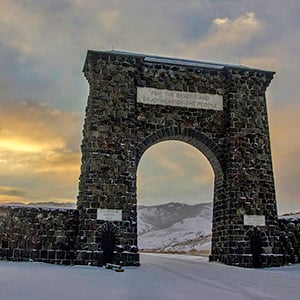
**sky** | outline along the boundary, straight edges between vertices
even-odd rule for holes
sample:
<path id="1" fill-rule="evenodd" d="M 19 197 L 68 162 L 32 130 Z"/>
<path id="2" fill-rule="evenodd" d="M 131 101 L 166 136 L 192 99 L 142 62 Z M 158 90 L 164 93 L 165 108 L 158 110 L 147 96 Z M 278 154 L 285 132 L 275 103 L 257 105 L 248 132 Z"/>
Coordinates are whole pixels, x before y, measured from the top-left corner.
<path id="1" fill-rule="evenodd" d="M 0 202 L 45 202 L 50 201 L 75 202 L 78 191 L 78 181 L 81 155 L 80 148 L 83 121 L 89 86 L 82 73 L 82 69 L 87 50 L 120 50 L 206 61 L 216 61 L 239 64 L 276 71 L 276 75 L 268 88 L 267 97 L 278 208 L 280 213 L 300 210 L 300 138 L 299 70 L 300 66 L 300 2 L 296 0 L 184 0 L 94 0 L 0 0 Z M 143 156 L 138 169 L 138 189 L 139 203 L 148 205 L 173 201 L 192 203 L 212 201 L 213 177 L 212 168 L 200 152 L 189 145 L 171 141 L 153 146 Z"/>

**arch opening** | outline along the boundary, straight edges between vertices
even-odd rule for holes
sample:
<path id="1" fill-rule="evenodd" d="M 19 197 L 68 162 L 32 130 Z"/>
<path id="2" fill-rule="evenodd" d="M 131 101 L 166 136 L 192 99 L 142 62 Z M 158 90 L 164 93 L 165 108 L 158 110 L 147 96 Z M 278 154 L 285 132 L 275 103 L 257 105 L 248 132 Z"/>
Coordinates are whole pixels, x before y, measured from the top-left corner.
<path id="1" fill-rule="evenodd" d="M 223 168 L 223 164 L 225 160 L 223 152 L 217 144 L 213 140 L 203 133 L 197 130 L 189 128 L 170 127 L 166 127 L 156 131 L 151 134 L 147 136 L 137 145 L 136 150 L 136 154 L 137 164 L 138 164 L 144 152 L 150 147 L 160 142 L 164 141 L 168 141 L 172 140 L 185 142 L 199 150 L 207 159 L 210 163 L 213 169 L 215 177 L 215 186 L 219 187 L 222 186 L 224 177 Z"/>
<path id="2" fill-rule="evenodd" d="M 103 264 L 105 265 L 108 263 L 113 263 L 114 254 L 115 242 L 115 237 L 113 233 L 109 231 L 104 231 L 102 237 L 102 242 L 103 260 Z"/>
<path id="3" fill-rule="evenodd" d="M 140 251 L 178 252 L 187 253 L 195 255 L 200 254 L 209 255 L 211 250 L 212 215 L 214 192 L 214 182 L 215 172 L 210 162 L 199 148 L 195 147 L 192 143 L 173 138 L 167 141 L 158 141 L 146 149 L 143 153 L 138 165 L 137 176 L 138 226 L 138 243 Z"/>
<path id="4" fill-rule="evenodd" d="M 111 222 L 105 222 L 97 228 L 95 239 L 96 237 L 96 242 L 100 242 L 100 246 L 99 251 L 100 249 L 103 253 L 102 260 L 101 264 L 105 265 L 108 263 L 114 263 L 116 250 L 118 250 L 116 245 L 120 243 L 119 238 L 119 230 L 118 226 L 117 226 Z"/>
<path id="5" fill-rule="evenodd" d="M 256 227 L 252 227 L 246 234 L 246 241 L 248 241 L 249 242 L 250 252 L 252 255 L 252 267 L 255 268 L 261 268 L 262 266 L 262 261 L 263 247 L 266 242 L 268 242 L 268 237 L 267 237 L 265 232 Z"/>

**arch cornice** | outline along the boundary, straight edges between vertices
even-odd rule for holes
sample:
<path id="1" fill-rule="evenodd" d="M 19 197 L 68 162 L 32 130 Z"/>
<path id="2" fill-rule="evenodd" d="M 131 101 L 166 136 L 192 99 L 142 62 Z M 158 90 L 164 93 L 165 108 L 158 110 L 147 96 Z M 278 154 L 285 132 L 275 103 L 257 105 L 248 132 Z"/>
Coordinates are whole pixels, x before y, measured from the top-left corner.
<path id="1" fill-rule="evenodd" d="M 204 133 L 198 130 L 191 128 L 182 128 L 173 126 L 175 127 L 165 127 L 153 132 L 147 136 L 140 142 L 137 145 L 136 149 L 136 153 L 137 165 L 146 150 L 153 145 L 160 142 L 170 140 L 176 140 L 185 142 L 193 146 L 203 153 L 208 160 L 210 162 L 215 174 L 215 184 L 218 185 L 223 183 L 224 174 L 223 169 L 225 160 L 223 151 L 222 150 L 217 143 L 216 143 Z"/>
<path id="2" fill-rule="evenodd" d="M 111 222 L 105 222 L 105 223 L 99 226 L 96 230 L 97 235 L 102 236 L 104 232 L 110 232 L 116 236 L 117 238 L 120 234 L 119 227 L 114 224 Z"/>

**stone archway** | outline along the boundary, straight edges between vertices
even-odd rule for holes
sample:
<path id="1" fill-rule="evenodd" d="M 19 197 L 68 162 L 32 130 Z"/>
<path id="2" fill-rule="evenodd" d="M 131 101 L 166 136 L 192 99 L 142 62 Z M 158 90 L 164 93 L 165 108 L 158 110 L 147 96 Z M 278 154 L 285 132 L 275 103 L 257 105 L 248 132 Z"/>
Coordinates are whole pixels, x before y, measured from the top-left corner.
<path id="1" fill-rule="evenodd" d="M 252 267 L 255 268 L 259 268 L 263 267 L 265 263 L 263 260 L 263 248 L 264 244 L 268 244 L 268 238 L 265 232 L 260 230 L 256 227 L 249 229 L 247 233 L 246 234 L 246 240 L 248 240 L 249 241 L 250 251 L 252 255 Z"/>
<path id="2" fill-rule="evenodd" d="M 157 142 L 172 139 L 186 142 L 196 147 L 207 157 L 215 173 L 214 204 L 211 260 L 217 260 L 231 265 L 252 266 L 249 259 L 250 247 L 246 234 L 248 230 L 257 226 L 269 237 L 264 248 L 269 254 L 268 266 L 280 265 L 280 256 L 276 251 L 278 247 L 278 228 L 276 203 L 265 92 L 275 73 L 236 65 L 219 64 L 112 51 L 89 51 L 83 71 L 90 85 L 90 91 L 83 134 L 81 171 L 78 200 L 80 250 L 89 249 L 96 243 L 96 248 L 102 241 L 95 241 L 95 230 L 102 222 L 111 222 L 120 229 L 120 244 L 124 249 L 122 259 L 125 264 L 138 264 L 139 258 L 137 250 L 136 173 L 139 160 L 146 149 Z"/>
<path id="3" fill-rule="evenodd" d="M 119 238 L 120 234 L 119 229 L 117 226 L 110 222 L 105 222 L 105 223 L 98 227 L 96 231 L 96 240 L 99 239 L 99 241 L 96 241 L 100 244 L 100 248 L 103 252 L 103 255 L 102 260 L 104 265 L 108 263 L 113 263 L 114 261 L 114 254 L 116 246 L 117 245 L 119 244 Z"/>
<path id="4" fill-rule="evenodd" d="M 189 128 L 167 127 L 156 131 L 146 137 L 138 144 L 136 153 L 137 165 L 145 151 L 155 144 L 164 141 L 172 140 L 181 141 L 193 146 L 203 154 L 207 159 L 212 167 L 214 174 L 213 206 L 213 220 L 212 231 L 216 232 L 218 227 L 223 226 L 222 219 L 214 217 L 222 214 L 220 202 L 222 202 L 224 190 L 223 187 L 224 174 L 223 170 L 223 166 L 225 159 L 224 154 L 220 148 L 216 143 L 203 133 L 195 129 Z M 212 234 L 212 253 L 216 252 L 214 248 L 216 243 L 215 242 L 216 236 Z"/>

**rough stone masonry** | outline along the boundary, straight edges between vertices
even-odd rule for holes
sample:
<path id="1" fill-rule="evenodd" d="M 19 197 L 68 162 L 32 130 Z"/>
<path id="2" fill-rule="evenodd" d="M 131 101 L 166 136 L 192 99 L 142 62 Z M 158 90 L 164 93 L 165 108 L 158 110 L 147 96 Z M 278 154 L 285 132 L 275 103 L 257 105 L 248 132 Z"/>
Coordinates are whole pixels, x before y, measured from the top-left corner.
<path id="1" fill-rule="evenodd" d="M 120 263 L 124 265 L 140 265 L 137 240 L 137 219 L 136 174 L 140 158 L 147 149 L 156 143 L 167 140 L 179 140 L 194 146 L 207 157 L 215 173 L 214 191 L 212 245 L 211 261 L 219 261 L 230 265 L 267 267 L 283 265 L 286 261 L 285 253 L 281 242 L 276 203 L 265 91 L 274 76 L 273 72 L 234 65 L 210 63 L 114 51 L 88 51 L 83 71 L 90 85 L 90 89 L 83 132 L 81 173 L 77 206 L 77 210 L 56 211 L 12 207 L 0 208 L 0 258 L 19 260 L 33 259 L 46 262 L 88 264 L 100 266 L 107 262 Z"/>

